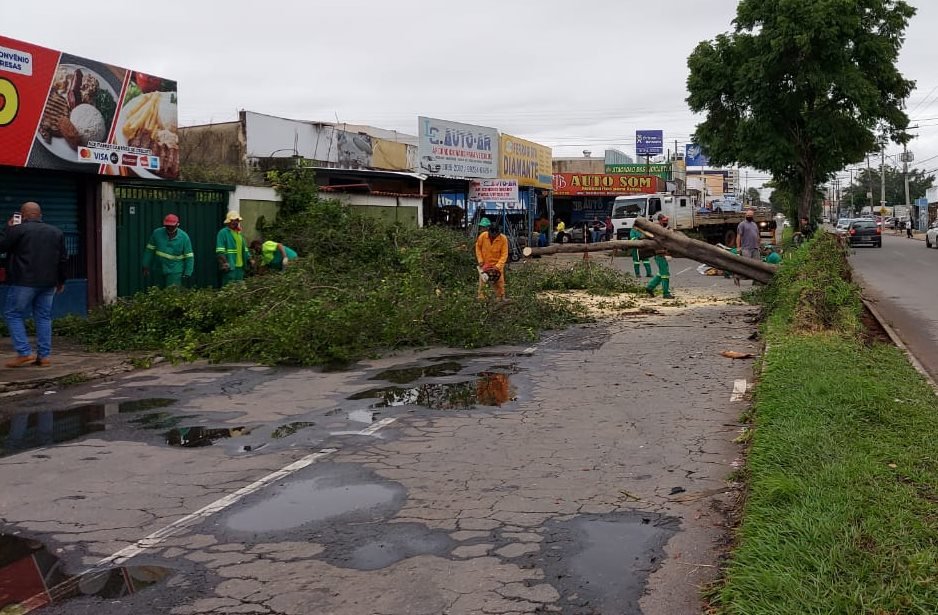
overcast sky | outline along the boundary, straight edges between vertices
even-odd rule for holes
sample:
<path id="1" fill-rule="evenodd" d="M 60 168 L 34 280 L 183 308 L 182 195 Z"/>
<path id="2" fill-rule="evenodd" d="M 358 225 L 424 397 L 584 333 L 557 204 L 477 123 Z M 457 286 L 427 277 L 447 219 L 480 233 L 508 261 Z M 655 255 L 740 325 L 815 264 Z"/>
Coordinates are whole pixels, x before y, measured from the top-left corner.
<path id="1" fill-rule="evenodd" d="M 0 34 L 179 81 L 180 125 L 233 120 L 240 109 L 300 119 L 369 124 L 416 134 L 418 115 L 486 125 L 554 147 L 555 156 L 579 155 L 587 148 L 597 157 L 609 146 L 633 155 L 635 129 L 664 129 L 666 141 L 683 148 L 694 128 L 695 118 L 686 107 L 686 58 L 698 42 L 730 29 L 737 0 L 475 0 L 471 2 L 413 0 L 199 1 L 162 0 L 156 4 L 102 4 L 55 0 L 5 6 Z M 938 1 L 912 0 L 920 11 L 911 24 L 900 64 L 906 76 L 918 82 L 909 104 L 912 119 L 926 118 L 911 147 L 925 169 L 938 169 L 938 78 L 934 32 L 938 31 Z M 750 185 L 761 185 L 765 175 L 751 172 Z"/>

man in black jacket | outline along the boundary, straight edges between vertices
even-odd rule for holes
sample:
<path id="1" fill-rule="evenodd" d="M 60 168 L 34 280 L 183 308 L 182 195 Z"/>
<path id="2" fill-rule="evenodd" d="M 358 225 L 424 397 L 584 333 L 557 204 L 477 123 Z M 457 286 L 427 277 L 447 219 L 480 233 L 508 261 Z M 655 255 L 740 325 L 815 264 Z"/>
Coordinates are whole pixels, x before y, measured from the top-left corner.
<path id="1" fill-rule="evenodd" d="M 18 356 L 5 364 L 8 368 L 21 367 L 33 364 L 46 367 L 51 365 L 52 322 L 51 318 L 54 295 L 64 288 L 67 255 L 63 231 L 42 221 L 41 207 L 34 202 L 26 202 L 20 208 L 20 221 L 14 216 L 8 221 L 6 230 L 0 238 L 0 253 L 7 254 L 7 292 L 3 314 Z M 27 335 L 24 321 L 32 313 L 36 324 L 38 353 L 34 354 Z"/>

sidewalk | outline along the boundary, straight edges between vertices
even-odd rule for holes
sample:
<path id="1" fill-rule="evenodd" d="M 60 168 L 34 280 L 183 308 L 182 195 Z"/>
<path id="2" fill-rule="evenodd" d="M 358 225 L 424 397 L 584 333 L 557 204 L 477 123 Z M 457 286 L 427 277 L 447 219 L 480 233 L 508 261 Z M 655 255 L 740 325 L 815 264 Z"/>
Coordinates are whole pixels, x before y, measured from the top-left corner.
<path id="1" fill-rule="evenodd" d="M 44 385 L 56 383 L 75 383 L 128 371 L 133 368 L 130 355 L 113 353 L 92 353 L 84 351 L 69 342 L 56 338 L 53 343 L 52 367 L 44 368 L 34 366 L 12 369 L 3 367 L 4 362 L 15 356 L 8 337 L 0 338 L 0 394 L 43 387 Z"/>

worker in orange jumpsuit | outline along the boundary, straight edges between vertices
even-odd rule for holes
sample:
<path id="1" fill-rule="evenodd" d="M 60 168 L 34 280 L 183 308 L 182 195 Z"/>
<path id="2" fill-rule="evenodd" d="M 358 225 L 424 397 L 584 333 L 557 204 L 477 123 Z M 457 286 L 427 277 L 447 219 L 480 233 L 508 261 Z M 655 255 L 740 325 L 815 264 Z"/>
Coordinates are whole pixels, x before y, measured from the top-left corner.
<path id="1" fill-rule="evenodd" d="M 484 273 L 489 279 L 494 278 L 494 283 L 496 297 L 501 300 L 505 300 L 505 265 L 507 261 L 509 252 L 507 239 L 488 218 L 483 218 L 480 222 L 479 227 L 484 229 L 477 239 L 475 246 L 475 252 L 480 274 L 479 291 L 480 301 L 486 298 L 485 288 L 488 282 L 482 277 Z"/>

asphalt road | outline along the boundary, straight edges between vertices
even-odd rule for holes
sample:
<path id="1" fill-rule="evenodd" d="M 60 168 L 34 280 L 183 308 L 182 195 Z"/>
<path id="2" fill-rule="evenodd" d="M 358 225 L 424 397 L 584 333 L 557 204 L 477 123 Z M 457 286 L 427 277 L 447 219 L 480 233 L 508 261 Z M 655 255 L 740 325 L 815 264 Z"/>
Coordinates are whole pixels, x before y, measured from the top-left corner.
<path id="1" fill-rule="evenodd" d="M 726 479 L 739 463 L 743 445 L 736 443 L 753 362 L 720 357 L 722 349 L 757 353 L 755 309 L 740 302 L 732 281 L 698 275 L 694 262 L 673 260 L 675 301 L 644 300 L 629 313 L 548 335 L 532 346 L 492 348 L 471 352 L 435 348 L 364 363 L 342 372 L 235 365 L 167 365 L 4 403 L 0 411 L 0 604 L 19 599 L 53 614 L 197 613 L 438 615 L 531 613 L 685 615 L 700 614 L 700 587 L 713 580 L 729 539 L 730 510 L 741 496 Z"/>
<path id="2" fill-rule="evenodd" d="M 883 249 L 861 247 L 854 249 L 851 259 L 857 280 L 863 285 L 865 296 L 874 301 L 884 318 L 897 332 L 904 343 L 934 379 L 938 380 L 938 249 L 927 249 L 924 241 L 886 234 L 883 238 Z"/>

